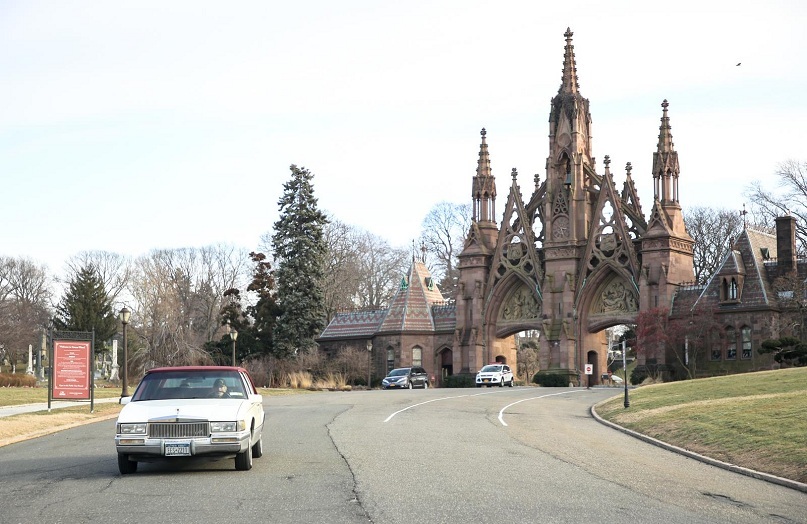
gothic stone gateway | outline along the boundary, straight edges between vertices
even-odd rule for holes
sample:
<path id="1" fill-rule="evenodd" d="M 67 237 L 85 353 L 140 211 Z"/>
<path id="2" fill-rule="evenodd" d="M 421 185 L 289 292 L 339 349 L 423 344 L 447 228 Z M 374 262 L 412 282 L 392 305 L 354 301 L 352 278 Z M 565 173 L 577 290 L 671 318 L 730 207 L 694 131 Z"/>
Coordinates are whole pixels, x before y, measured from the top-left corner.
<path id="1" fill-rule="evenodd" d="M 454 304 L 444 301 L 423 260 L 415 260 L 387 310 L 337 313 L 317 341 L 330 356 L 347 348 L 370 350 L 368 366 L 377 381 L 391 367 L 423 365 L 439 386 L 442 377 L 454 374 L 472 374 L 490 361 L 517 363 L 513 334 L 526 330 L 540 330 L 540 372 L 558 373 L 577 385 L 586 363 L 594 364 L 594 382 L 607 365 L 603 328 L 634 322 L 639 311 L 670 303 L 677 285 L 693 280 L 693 241 L 686 232 L 678 196 L 679 163 L 673 144 L 666 100 L 662 105 L 661 125 L 653 165 L 654 200 L 649 219 L 643 215 L 628 162 L 622 192 L 617 191 L 606 155 L 602 172 L 598 172 L 592 152 L 590 102 L 580 95 L 571 32 L 567 29 L 562 82 L 550 108 L 549 145 L 545 181 L 535 176 L 531 198 L 524 202 L 514 169 L 500 228 L 495 219 L 496 183 L 491 171 L 486 133 L 483 128 L 477 171 L 472 183 L 473 220 L 459 263 L 458 290 Z"/>
<path id="2" fill-rule="evenodd" d="M 654 200 L 648 220 L 643 214 L 628 162 L 622 192 L 617 191 L 607 155 L 600 173 L 593 155 L 589 101 L 580 94 L 571 31 L 567 29 L 561 87 L 551 102 L 545 181 L 536 174 L 532 194 L 527 202 L 522 198 L 515 167 L 500 228 L 495 221 L 496 183 L 491 171 L 486 132 L 483 128 L 477 171 L 472 187 L 473 211 L 472 226 L 461 255 L 453 355 L 455 372 L 472 373 L 492 360 L 517 361 L 513 334 L 525 330 L 540 330 L 540 365 L 542 372 L 562 374 L 577 384 L 586 363 L 594 366 L 593 384 L 606 368 L 607 348 L 603 328 L 634 323 L 638 312 L 661 305 L 668 306 L 678 286 L 693 279 L 693 242 L 686 231 L 678 193 L 679 163 L 672 139 L 667 100 L 662 103 L 662 116 L 652 173 Z"/>

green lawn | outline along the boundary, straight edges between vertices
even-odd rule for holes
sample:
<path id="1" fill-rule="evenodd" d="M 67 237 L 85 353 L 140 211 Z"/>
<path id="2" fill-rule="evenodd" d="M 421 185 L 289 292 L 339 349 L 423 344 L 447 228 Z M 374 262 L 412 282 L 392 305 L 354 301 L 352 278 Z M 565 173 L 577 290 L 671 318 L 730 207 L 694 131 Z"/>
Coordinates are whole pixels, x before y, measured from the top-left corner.
<path id="1" fill-rule="evenodd" d="M 622 395 L 597 406 L 597 413 L 606 420 L 666 442 L 716 459 L 801 482 L 807 482 L 807 368 L 787 369 L 694 380 L 640 387 L 630 392 L 630 408 L 624 409 Z"/>

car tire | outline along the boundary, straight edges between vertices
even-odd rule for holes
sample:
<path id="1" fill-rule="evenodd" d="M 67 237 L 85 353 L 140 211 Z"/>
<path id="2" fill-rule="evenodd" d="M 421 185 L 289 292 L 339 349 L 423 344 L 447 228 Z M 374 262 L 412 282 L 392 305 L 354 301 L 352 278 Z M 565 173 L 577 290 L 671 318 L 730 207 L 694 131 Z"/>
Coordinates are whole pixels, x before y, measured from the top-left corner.
<path id="1" fill-rule="evenodd" d="M 409 381 L 407 386 L 409 390 L 413 389 L 413 385 L 411 381 Z"/>
<path id="2" fill-rule="evenodd" d="M 511 378 L 511 379 L 508 386 L 511 387 L 513 387 L 514 383 L 514 378 Z"/>
<path id="3" fill-rule="evenodd" d="M 137 470 L 138 462 L 129 460 L 129 455 L 118 453 L 118 465 L 120 473 L 124 475 L 135 473 Z"/>
<path id="4" fill-rule="evenodd" d="M 428 390 L 429 386 L 428 382 L 424 382 L 423 388 Z"/>
<path id="5" fill-rule="evenodd" d="M 245 451 L 238 453 L 235 458 L 235 469 L 241 471 L 246 471 L 252 469 L 252 451 L 249 446 Z"/>
<path id="6" fill-rule="evenodd" d="M 502 379 L 499 384 L 499 387 L 504 387 L 504 380 Z"/>
<path id="7" fill-rule="evenodd" d="M 252 458 L 259 458 L 263 455 L 262 448 L 262 439 L 260 436 L 258 440 L 252 447 L 251 450 Z"/>

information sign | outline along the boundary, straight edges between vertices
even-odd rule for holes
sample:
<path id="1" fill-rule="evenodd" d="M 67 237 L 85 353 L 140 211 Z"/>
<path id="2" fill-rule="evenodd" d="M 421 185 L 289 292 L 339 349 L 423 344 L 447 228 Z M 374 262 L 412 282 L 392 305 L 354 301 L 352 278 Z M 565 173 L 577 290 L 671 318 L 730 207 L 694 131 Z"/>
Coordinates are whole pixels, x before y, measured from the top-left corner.
<path id="1" fill-rule="evenodd" d="M 54 340 L 53 375 L 53 385 L 52 398 L 56 400 L 90 400 L 91 341 Z"/>

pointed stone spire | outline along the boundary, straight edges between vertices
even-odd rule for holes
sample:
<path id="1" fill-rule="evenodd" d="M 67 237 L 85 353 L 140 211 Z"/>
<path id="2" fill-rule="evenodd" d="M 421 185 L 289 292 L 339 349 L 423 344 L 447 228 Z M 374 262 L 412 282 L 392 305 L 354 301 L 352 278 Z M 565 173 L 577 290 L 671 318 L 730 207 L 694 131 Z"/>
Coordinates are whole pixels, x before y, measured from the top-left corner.
<path id="1" fill-rule="evenodd" d="M 668 101 L 665 99 L 662 104 L 663 114 L 661 121 L 658 145 L 658 152 L 670 152 L 674 151 L 674 147 L 672 139 L 671 128 L 667 109 L 669 105 Z"/>
<path id="2" fill-rule="evenodd" d="M 496 191 L 495 179 L 492 174 L 488 146 L 486 142 L 486 131 L 484 127 L 481 131 L 481 142 L 476 175 L 473 180 L 472 190 L 473 206 L 473 221 L 494 222 Z"/>
<path id="3" fill-rule="evenodd" d="M 481 141 L 477 171 L 477 177 L 482 177 L 491 176 L 490 158 L 489 155 L 488 146 L 486 142 L 486 129 L 482 127 L 481 134 Z"/>
<path id="4" fill-rule="evenodd" d="M 579 85 L 577 75 L 574 52 L 574 47 L 572 41 L 573 32 L 568 28 L 564 35 L 566 39 L 566 43 L 564 55 L 564 62 L 562 78 L 562 83 L 559 92 L 572 93 L 579 93 Z"/>
<path id="5" fill-rule="evenodd" d="M 673 144 L 670 123 L 668 113 L 668 102 L 666 98 L 662 103 L 663 113 L 661 121 L 657 151 L 653 155 L 654 198 L 660 201 L 664 206 L 671 205 L 678 206 L 678 178 L 680 170 L 678 160 L 678 156 Z"/>

